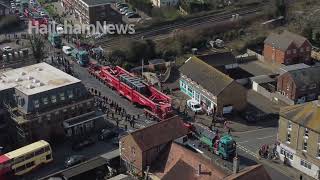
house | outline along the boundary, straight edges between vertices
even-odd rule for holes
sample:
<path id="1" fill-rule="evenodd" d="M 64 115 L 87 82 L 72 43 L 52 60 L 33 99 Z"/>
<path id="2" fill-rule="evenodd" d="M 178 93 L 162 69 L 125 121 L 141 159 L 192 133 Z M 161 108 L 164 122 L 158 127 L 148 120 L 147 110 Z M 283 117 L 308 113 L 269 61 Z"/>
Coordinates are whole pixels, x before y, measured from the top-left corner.
<path id="1" fill-rule="evenodd" d="M 5 105 L 10 114 L 10 125 L 13 129 L 16 142 L 20 144 L 25 144 L 42 139 L 52 141 L 58 137 L 65 136 L 76 136 L 91 131 L 94 126 L 94 118 L 89 121 L 85 118 L 95 114 L 93 101 L 93 97 L 89 93 L 81 81 L 46 63 L 45 62 L 6 71 L 0 74 L 0 87 L 7 96 L 13 98 L 6 98 L 8 102 L 13 99 L 15 103 L 6 103 Z M 76 125 L 71 128 L 62 126 L 64 121 L 80 119 Z"/>
<path id="2" fill-rule="evenodd" d="M 69 12 L 74 14 L 77 19 L 83 24 L 96 24 L 97 22 L 101 22 L 101 23 L 105 21 L 112 23 L 118 23 L 122 22 L 122 16 L 116 11 L 110 5 L 116 1 L 110 0 L 63 0 L 62 5 L 65 9 L 65 11 Z"/>
<path id="3" fill-rule="evenodd" d="M 319 122 L 320 118 L 320 100 L 316 100 L 311 102 L 285 107 L 280 110 L 279 119 L 278 136 L 278 140 L 280 144 L 277 149 L 280 155 L 280 159 L 284 162 L 285 156 L 288 164 L 295 168 L 316 179 L 319 179 L 320 175 L 319 173 L 320 171 L 320 126 Z"/>
<path id="4" fill-rule="evenodd" d="M 213 110 L 219 115 L 230 113 L 234 110 L 239 111 L 243 110 L 246 106 L 247 102 L 246 100 L 247 90 L 235 80 L 220 71 L 208 63 L 203 61 L 196 56 L 191 57 L 181 66 L 180 71 L 181 75 L 179 83 L 180 83 L 180 91 L 201 104 L 204 109 L 209 112 Z"/>
<path id="5" fill-rule="evenodd" d="M 152 0 L 152 2 L 154 6 L 154 7 L 158 7 L 158 8 L 162 7 L 175 6 L 178 4 L 179 0 Z"/>
<path id="6" fill-rule="evenodd" d="M 304 63 L 310 63 L 311 58 L 311 52 L 312 46 L 311 44 L 306 38 L 288 31 L 284 31 L 283 33 L 279 34 L 272 33 L 265 39 L 264 44 L 264 49 L 263 53 L 265 61 L 267 61 L 273 63 L 289 65 L 289 64 Z"/>
<path id="7" fill-rule="evenodd" d="M 296 103 L 303 103 L 303 102 L 315 100 L 320 93 L 320 66 L 315 66 L 313 67 L 301 68 L 295 69 L 290 71 L 290 70 L 280 75 L 279 76 L 277 82 L 277 91 L 284 96 L 292 100 Z"/>
<path id="8" fill-rule="evenodd" d="M 146 171 L 148 166 L 150 166 L 166 146 L 176 139 L 187 134 L 188 132 L 187 128 L 184 125 L 182 120 L 179 117 L 175 116 L 171 118 L 160 122 L 142 129 L 137 130 L 127 135 L 120 139 L 119 143 L 120 153 L 121 159 L 125 162 L 125 166 L 132 172 L 139 174 L 141 174 Z"/>

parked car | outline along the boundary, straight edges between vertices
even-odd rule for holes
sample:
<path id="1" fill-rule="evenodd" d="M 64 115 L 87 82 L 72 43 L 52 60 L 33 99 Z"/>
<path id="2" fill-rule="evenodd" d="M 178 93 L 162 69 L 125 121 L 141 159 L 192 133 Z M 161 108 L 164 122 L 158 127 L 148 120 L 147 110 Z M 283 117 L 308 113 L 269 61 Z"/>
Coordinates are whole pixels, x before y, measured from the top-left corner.
<path id="1" fill-rule="evenodd" d="M 106 140 L 116 137 L 118 137 L 119 134 L 118 131 L 111 129 L 102 129 L 100 135 L 99 134 L 98 139 L 102 141 L 102 140 Z"/>
<path id="2" fill-rule="evenodd" d="M 73 48 L 68 46 L 64 46 L 63 45 L 62 50 L 65 54 L 69 56 L 70 54 L 71 56 L 71 53 L 73 49 Z"/>
<path id="3" fill-rule="evenodd" d="M 122 4 L 116 5 L 117 9 L 120 9 L 126 7 L 130 7 L 126 4 L 124 3 L 120 3 Z"/>
<path id="4" fill-rule="evenodd" d="M 81 155 L 73 155 L 69 157 L 68 157 L 65 162 L 65 168 L 67 168 L 75 165 L 85 161 L 86 160 L 85 156 Z"/>
<path id="5" fill-rule="evenodd" d="M 12 52 L 14 50 L 9 46 L 5 46 L 7 47 L 3 47 L 2 50 L 6 52 Z"/>
<path id="6" fill-rule="evenodd" d="M 130 16 L 136 13 L 133 13 L 135 12 L 129 11 L 124 15 L 126 16 Z"/>
<path id="7" fill-rule="evenodd" d="M 94 140 L 90 138 L 86 138 L 86 139 L 81 140 L 73 143 L 72 148 L 74 151 L 79 151 L 86 147 L 93 145 L 95 142 Z"/>
<path id="8" fill-rule="evenodd" d="M 193 99 L 191 99 L 187 101 L 187 106 L 194 112 L 198 113 L 202 111 L 202 107 L 201 106 L 198 102 Z"/>
<path id="9" fill-rule="evenodd" d="M 129 11 L 129 8 L 127 7 L 120 9 L 120 14 L 122 14 L 123 15 Z"/>

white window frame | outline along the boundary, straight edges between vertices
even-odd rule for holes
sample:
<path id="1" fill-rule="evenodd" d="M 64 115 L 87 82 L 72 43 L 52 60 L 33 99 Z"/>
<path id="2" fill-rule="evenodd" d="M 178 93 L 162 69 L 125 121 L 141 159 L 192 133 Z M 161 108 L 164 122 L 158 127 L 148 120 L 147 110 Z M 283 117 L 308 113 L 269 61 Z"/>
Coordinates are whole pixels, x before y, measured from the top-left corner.
<path id="1" fill-rule="evenodd" d="M 52 103 L 56 103 L 57 101 L 57 96 L 56 95 L 52 95 L 51 97 L 51 101 Z"/>
<path id="2" fill-rule="evenodd" d="M 303 51 L 304 53 L 304 48 L 303 47 L 301 48 L 300 49 L 301 54 Z"/>
<path id="3" fill-rule="evenodd" d="M 303 141 L 302 147 L 302 151 L 307 152 L 308 150 L 308 143 L 306 139 Z"/>
<path id="4" fill-rule="evenodd" d="M 293 54 L 296 54 L 296 49 L 293 49 Z"/>
<path id="5" fill-rule="evenodd" d="M 65 93 L 60 93 L 59 96 L 61 101 L 64 101 L 65 99 Z"/>
<path id="6" fill-rule="evenodd" d="M 48 97 L 44 97 L 43 99 L 42 97 L 43 104 L 46 105 L 50 102 L 48 102 Z"/>
<path id="7" fill-rule="evenodd" d="M 286 141 L 289 145 L 291 142 L 291 135 L 289 130 L 287 133 Z"/>
<path id="8" fill-rule="evenodd" d="M 33 104 L 35 108 L 39 108 L 40 106 L 39 100 L 33 100 Z"/>
<path id="9" fill-rule="evenodd" d="M 290 55 L 291 54 L 291 50 L 287 50 L 287 55 Z"/>
<path id="10" fill-rule="evenodd" d="M 306 47 L 306 51 L 310 51 L 311 50 L 310 47 Z"/>
<path id="11" fill-rule="evenodd" d="M 301 159 L 300 164 L 302 166 L 307 169 L 311 170 L 312 168 L 312 164 L 309 162 L 303 159 Z M 310 167 L 309 168 L 309 166 L 310 166 Z"/>
<path id="12" fill-rule="evenodd" d="M 288 127 L 287 127 L 290 132 L 292 129 L 292 122 L 290 121 L 288 121 Z"/>
<path id="13" fill-rule="evenodd" d="M 309 130 L 310 129 L 306 128 L 304 130 L 304 138 L 308 138 L 309 136 Z"/>
<path id="14" fill-rule="evenodd" d="M 70 90 L 66 93 L 68 93 L 68 98 L 70 98 L 70 99 L 74 97 L 73 92 L 74 91 Z"/>

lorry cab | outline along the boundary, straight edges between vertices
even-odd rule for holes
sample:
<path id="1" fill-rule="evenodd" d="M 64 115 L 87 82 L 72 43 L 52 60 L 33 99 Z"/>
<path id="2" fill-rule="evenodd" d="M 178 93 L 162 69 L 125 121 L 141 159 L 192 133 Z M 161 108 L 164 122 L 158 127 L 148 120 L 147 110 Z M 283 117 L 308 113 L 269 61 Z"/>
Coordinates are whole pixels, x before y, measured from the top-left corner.
<path id="1" fill-rule="evenodd" d="M 219 139 L 218 151 L 217 154 L 223 158 L 224 159 L 230 159 L 234 157 L 236 152 L 236 143 L 232 138 L 231 136 L 227 135 L 223 136 Z"/>

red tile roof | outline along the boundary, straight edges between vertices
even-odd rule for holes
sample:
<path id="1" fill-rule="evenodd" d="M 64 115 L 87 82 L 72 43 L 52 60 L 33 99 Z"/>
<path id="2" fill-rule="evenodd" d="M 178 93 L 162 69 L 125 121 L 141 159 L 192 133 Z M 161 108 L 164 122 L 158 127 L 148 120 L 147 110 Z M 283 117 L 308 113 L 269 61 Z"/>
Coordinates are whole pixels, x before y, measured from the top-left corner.
<path id="1" fill-rule="evenodd" d="M 252 166 L 251 166 L 244 169 L 238 173 L 237 174 L 233 174 L 224 179 L 226 180 L 251 180 L 259 178 L 257 179 L 261 180 L 272 180 L 270 176 L 265 169 L 261 164 L 256 165 Z"/>
<path id="2" fill-rule="evenodd" d="M 175 116 L 171 118 L 160 122 L 142 129 L 140 129 L 131 133 L 130 134 L 143 152 L 154 147 L 171 141 L 183 136 L 187 134 L 188 132 L 187 128 L 184 125 L 182 119 L 177 116 Z"/>
<path id="3" fill-rule="evenodd" d="M 190 180 L 198 179 L 205 180 L 220 180 L 225 178 L 228 174 L 218 167 L 213 164 L 207 159 L 198 154 L 187 149 L 173 142 L 162 155 L 155 161 L 154 166 L 151 166 L 150 172 L 155 175 L 161 179 L 166 180 L 173 180 L 177 179 Z M 201 165 L 200 175 L 197 173 L 200 165 Z"/>

